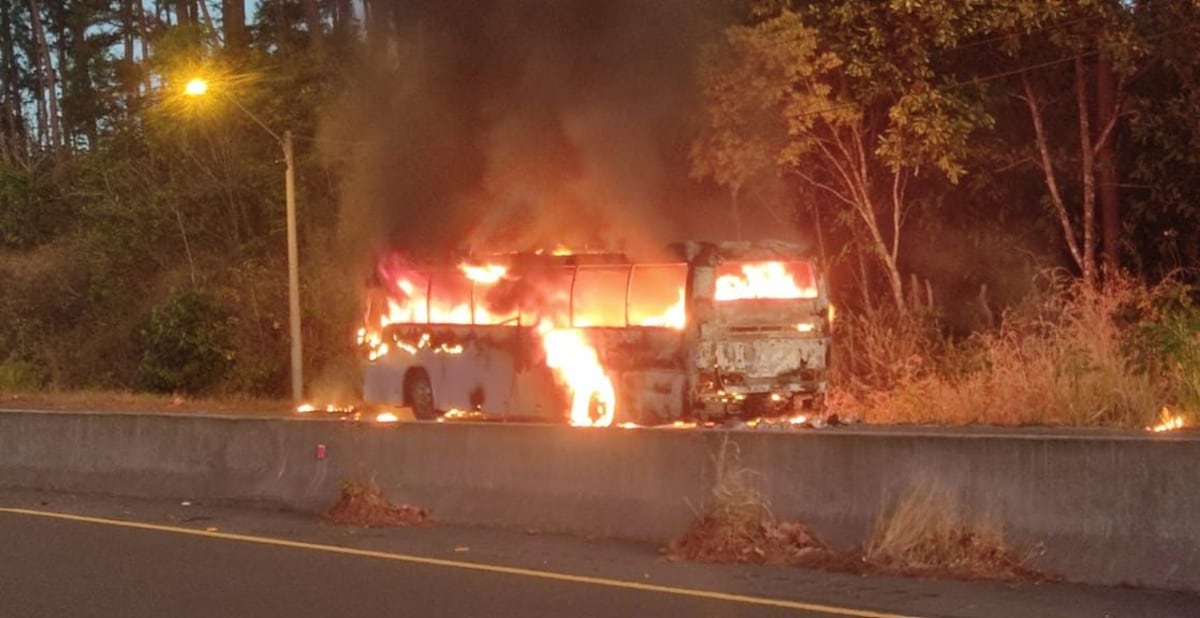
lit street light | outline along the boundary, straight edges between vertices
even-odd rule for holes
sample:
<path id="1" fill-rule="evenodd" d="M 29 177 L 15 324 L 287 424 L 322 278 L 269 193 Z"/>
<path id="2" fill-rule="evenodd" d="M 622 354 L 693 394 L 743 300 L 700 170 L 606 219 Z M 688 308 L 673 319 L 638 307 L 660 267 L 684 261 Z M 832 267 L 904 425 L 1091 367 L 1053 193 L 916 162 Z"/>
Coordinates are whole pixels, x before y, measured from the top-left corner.
<path id="1" fill-rule="evenodd" d="M 303 395 L 302 346 L 298 280 L 298 249 L 295 200 L 294 161 L 291 131 L 286 131 L 280 136 L 235 99 L 229 96 L 221 97 L 232 103 L 274 138 L 282 148 L 286 165 L 285 175 L 287 240 L 289 285 L 289 313 L 291 348 L 292 397 L 294 401 L 302 401 Z M 205 95 L 208 91 L 208 81 L 195 77 L 184 86 L 185 95 L 196 97 Z"/>

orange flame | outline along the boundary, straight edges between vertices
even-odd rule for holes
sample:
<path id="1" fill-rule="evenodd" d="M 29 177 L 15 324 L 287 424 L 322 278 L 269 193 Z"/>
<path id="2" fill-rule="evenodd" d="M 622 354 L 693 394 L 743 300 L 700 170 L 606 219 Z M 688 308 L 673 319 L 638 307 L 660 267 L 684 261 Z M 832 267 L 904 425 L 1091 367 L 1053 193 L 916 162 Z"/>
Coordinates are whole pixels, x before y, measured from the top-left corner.
<path id="1" fill-rule="evenodd" d="M 611 426 L 615 413 L 615 391 L 611 380 L 605 373 L 594 347 L 588 343 L 579 329 L 554 329 L 547 321 L 539 329 L 542 335 L 544 348 L 547 354 L 546 363 L 567 385 L 572 397 L 570 413 L 570 424 L 578 426 Z M 593 417 L 593 402 L 597 411 L 597 416 Z"/>
<path id="2" fill-rule="evenodd" d="M 1180 415 L 1172 415 L 1168 407 L 1164 407 L 1160 410 L 1159 419 L 1159 423 L 1151 427 L 1147 427 L 1147 431 L 1158 432 L 1165 432 L 1177 430 L 1183 428 L 1185 424 L 1183 417 Z"/>
<path id="3" fill-rule="evenodd" d="M 472 265 L 465 262 L 459 265 L 460 270 L 472 281 L 484 284 L 494 284 L 500 281 L 507 273 L 507 267 L 496 264 Z"/>
<path id="4" fill-rule="evenodd" d="M 678 300 L 661 315 L 648 317 L 641 320 L 639 326 L 651 326 L 668 327 L 680 330 L 686 326 L 686 308 L 684 292 L 681 288 L 678 293 Z"/>
<path id="5" fill-rule="evenodd" d="M 715 301 L 729 301 L 747 299 L 788 299 L 817 298 L 818 294 L 812 283 L 811 267 L 805 263 L 788 263 L 777 261 L 721 265 L 717 273 Z M 803 275 L 803 287 L 796 282 L 797 275 Z M 806 272 L 797 272 L 802 269 Z"/>

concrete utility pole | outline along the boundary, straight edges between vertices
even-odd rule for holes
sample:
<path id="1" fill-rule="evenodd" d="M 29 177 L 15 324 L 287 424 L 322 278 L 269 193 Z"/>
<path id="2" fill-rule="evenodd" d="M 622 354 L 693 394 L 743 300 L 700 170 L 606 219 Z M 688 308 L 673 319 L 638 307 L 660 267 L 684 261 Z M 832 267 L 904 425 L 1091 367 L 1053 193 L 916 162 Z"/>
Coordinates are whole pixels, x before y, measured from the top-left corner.
<path id="1" fill-rule="evenodd" d="M 289 129 L 283 133 L 282 144 L 286 165 L 286 214 L 289 279 L 289 312 L 291 347 L 292 399 L 297 402 L 303 400 L 303 374 L 301 328 L 298 280 L 298 249 L 295 198 L 294 162 L 292 134 Z"/>
<path id="2" fill-rule="evenodd" d="M 303 370 L 298 267 L 298 248 L 295 195 L 294 158 L 292 134 L 290 130 L 284 131 L 282 136 L 273 131 L 270 127 L 231 96 L 217 92 L 221 97 L 234 105 L 274 138 L 282 148 L 286 165 L 285 178 L 288 272 L 290 353 L 292 392 L 292 398 L 295 403 L 303 400 Z M 209 90 L 209 83 L 200 77 L 188 81 L 183 92 L 189 96 L 198 97 L 205 95 Z"/>

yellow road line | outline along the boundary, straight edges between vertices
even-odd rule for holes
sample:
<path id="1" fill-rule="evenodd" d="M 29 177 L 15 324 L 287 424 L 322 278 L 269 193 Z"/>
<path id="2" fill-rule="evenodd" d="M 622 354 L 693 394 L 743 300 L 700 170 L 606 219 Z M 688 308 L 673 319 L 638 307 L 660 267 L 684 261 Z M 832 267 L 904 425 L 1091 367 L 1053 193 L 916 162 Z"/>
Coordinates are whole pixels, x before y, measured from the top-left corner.
<path id="1" fill-rule="evenodd" d="M 812 603 L 651 584 L 496 565 L 466 562 L 336 546 L 273 538 L 102 518 L 28 509 L 0 507 L 0 512 L 173 533 L 340 554 L 478 571 L 651 592 L 808 611 L 859 618 L 914 618 L 909 616 Z"/>

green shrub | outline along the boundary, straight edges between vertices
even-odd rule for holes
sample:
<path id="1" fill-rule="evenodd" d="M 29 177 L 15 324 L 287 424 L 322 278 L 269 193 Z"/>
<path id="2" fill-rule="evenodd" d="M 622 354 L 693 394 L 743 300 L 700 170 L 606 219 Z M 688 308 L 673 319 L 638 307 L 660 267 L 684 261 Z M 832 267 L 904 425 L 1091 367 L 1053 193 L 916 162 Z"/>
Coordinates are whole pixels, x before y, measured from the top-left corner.
<path id="1" fill-rule="evenodd" d="M 0 392 L 29 392 L 41 390 L 45 385 L 47 376 L 44 368 L 33 362 L 11 358 L 0 363 Z"/>
<path id="2" fill-rule="evenodd" d="M 1169 280 L 1157 288 L 1139 303 L 1126 308 L 1122 317 L 1131 323 L 1127 345 L 1128 353 L 1139 368 L 1163 381 L 1165 385 L 1167 402 L 1193 414 L 1200 411 L 1200 310 L 1193 298 L 1196 292 L 1194 288 Z"/>
<path id="3" fill-rule="evenodd" d="M 201 292 L 190 291 L 169 298 L 152 309 L 147 324 L 141 333 L 144 350 L 137 374 L 137 385 L 141 389 L 157 392 L 178 392 L 195 393 L 210 388 L 224 377 L 232 364 L 234 354 L 231 342 L 232 320 L 230 314 L 212 297 Z"/>

